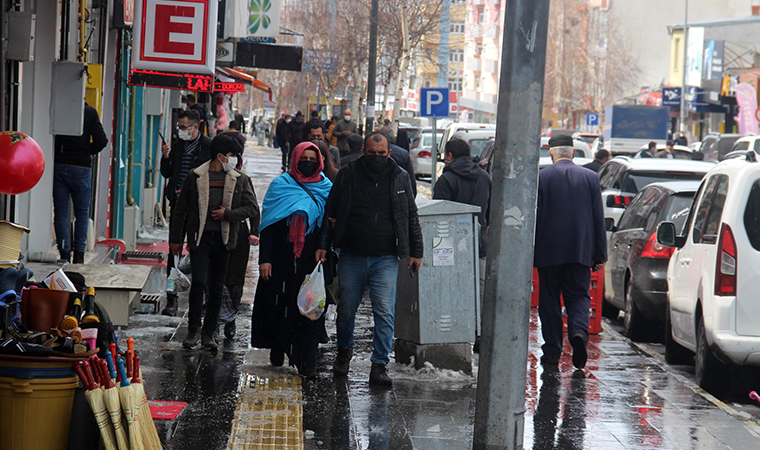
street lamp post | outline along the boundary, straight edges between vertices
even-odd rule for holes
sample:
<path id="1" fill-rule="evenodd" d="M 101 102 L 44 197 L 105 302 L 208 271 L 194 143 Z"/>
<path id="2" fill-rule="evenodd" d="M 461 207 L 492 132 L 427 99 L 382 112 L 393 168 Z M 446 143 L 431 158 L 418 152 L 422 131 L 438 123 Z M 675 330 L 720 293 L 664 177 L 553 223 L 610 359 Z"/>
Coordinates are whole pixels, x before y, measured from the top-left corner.
<path id="1" fill-rule="evenodd" d="M 365 110 L 365 136 L 374 131 L 374 114 L 375 100 L 376 82 L 377 60 L 377 43 L 378 13 L 379 5 L 378 0 L 372 0 L 371 4 L 370 17 L 369 57 L 368 66 L 367 96 L 366 100 L 367 106 Z"/>
<path id="2" fill-rule="evenodd" d="M 684 0 L 684 12 L 683 41 L 684 47 L 682 75 L 682 86 L 680 106 L 680 124 L 679 129 L 686 134 L 687 116 L 686 103 L 688 60 L 688 0 Z"/>

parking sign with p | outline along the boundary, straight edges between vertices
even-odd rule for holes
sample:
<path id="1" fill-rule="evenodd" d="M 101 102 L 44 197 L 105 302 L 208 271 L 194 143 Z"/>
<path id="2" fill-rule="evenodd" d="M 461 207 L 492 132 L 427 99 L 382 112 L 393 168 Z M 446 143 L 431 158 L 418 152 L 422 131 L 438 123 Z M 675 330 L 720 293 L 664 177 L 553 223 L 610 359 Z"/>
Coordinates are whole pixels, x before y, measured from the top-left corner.
<path id="1" fill-rule="evenodd" d="M 420 116 L 422 117 L 449 118 L 449 88 L 422 88 L 420 95 Z"/>

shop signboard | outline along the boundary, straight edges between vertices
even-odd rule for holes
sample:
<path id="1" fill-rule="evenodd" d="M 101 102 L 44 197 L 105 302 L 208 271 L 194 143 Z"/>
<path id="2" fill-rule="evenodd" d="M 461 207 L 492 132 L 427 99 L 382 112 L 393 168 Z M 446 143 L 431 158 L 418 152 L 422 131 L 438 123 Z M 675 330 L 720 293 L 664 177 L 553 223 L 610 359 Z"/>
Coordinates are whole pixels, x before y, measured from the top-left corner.
<path id="1" fill-rule="evenodd" d="M 680 107 L 681 97 L 681 87 L 663 87 L 662 94 L 662 106 L 675 107 Z"/>
<path id="2" fill-rule="evenodd" d="M 702 73 L 704 49 L 704 28 L 700 27 L 690 27 L 688 31 L 686 78 L 687 76 L 686 84 L 689 86 L 702 87 Z"/>
<path id="3" fill-rule="evenodd" d="M 217 14 L 218 0 L 137 0 L 135 11 L 132 58 L 132 69 L 190 74 L 213 75 L 215 66 Z"/>
<path id="4" fill-rule="evenodd" d="M 739 108 L 739 113 L 737 118 L 739 134 L 758 134 L 758 121 L 755 114 L 757 110 L 757 94 L 755 89 L 750 83 L 742 83 L 736 86 L 736 97 Z"/>

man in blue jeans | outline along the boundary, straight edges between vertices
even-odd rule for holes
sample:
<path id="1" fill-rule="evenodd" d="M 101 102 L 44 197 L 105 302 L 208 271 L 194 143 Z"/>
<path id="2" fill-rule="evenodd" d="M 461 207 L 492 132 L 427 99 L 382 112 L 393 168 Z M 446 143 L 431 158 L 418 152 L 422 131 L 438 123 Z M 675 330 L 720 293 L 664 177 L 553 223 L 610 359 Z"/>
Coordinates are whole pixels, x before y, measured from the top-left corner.
<path id="1" fill-rule="evenodd" d="M 369 381 L 372 386 L 392 386 L 392 381 L 386 370 L 393 341 L 397 278 L 399 270 L 399 260 L 409 258 L 407 266 L 412 271 L 419 270 L 423 253 L 423 242 L 416 204 L 408 174 L 390 158 L 390 142 L 384 134 L 375 131 L 365 139 L 362 157 L 352 161 L 340 170 L 327 201 L 325 219 L 321 231 L 319 249 L 316 256 L 319 261 L 325 261 L 327 250 L 333 245 L 341 250 L 338 266 L 340 299 L 337 318 L 338 352 L 333 371 L 336 376 L 347 376 L 353 352 L 355 316 L 367 285 L 369 289 L 374 318 L 374 351 L 371 357 L 372 366 Z"/>
<path id="2" fill-rule="evenodd" d="M 92 156 L 97 155 L 108 144 L 108 139 L 99 120 L 97 110 L 85 103 L 83 132 L 81 136 L 55 135 L 54 173 L 54 188 L 53 192 L 54 208 L 54 224 L 57 244 L 61 260 L 70 261 L 72 247 L 74 252 L 73 264 L 83 264 L 89 221 L 89 214 L 91 199 L 91 176 Z M 68 215 L 69 209 L 69 197 L 73 201 L 75 219 L 76 219 L 73 244 L 70 239 Z"/>

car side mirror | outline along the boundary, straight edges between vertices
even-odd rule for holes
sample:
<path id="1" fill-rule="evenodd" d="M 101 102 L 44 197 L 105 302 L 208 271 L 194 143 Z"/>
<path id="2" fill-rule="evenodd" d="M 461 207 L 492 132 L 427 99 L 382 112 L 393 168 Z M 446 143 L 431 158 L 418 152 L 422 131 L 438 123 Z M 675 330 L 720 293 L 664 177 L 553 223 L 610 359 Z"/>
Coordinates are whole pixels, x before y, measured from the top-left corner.
<path id="1" fill-rule="evenodd" d="M 617 231 L 617 227 L 615 226 L 615 222 L 613 218 L 605 218 L 605 227 L 606 231 L 611 232 L 615 232 Z"/>
<path id="2" fill-rule="evenodd" d="M 661 245 L 669 247 L 676 247 L 676 243 L 677 237 L 675 224 L 671 222 L 663 222 L 658 225 L 657 230 L 657 242 Z"/>

